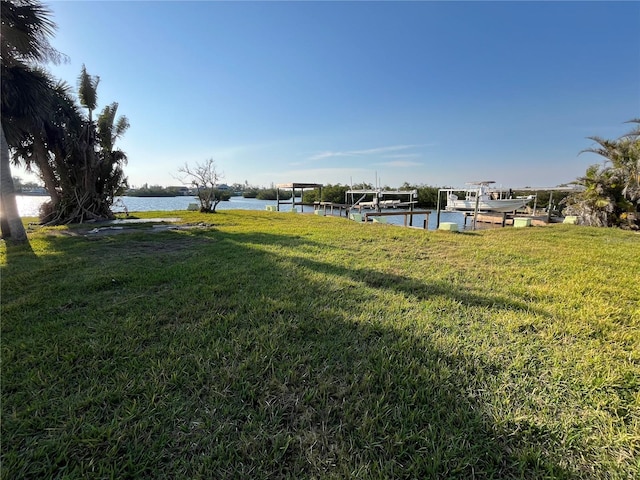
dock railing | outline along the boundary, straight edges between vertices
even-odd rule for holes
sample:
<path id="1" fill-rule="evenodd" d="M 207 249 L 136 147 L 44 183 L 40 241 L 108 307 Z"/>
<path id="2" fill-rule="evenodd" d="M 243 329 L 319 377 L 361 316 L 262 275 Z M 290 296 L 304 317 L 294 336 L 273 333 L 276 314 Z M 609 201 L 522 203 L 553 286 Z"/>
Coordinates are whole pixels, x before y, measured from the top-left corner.
<path id="1" fill-rule="evenodd" d="M 314 205 L 314 211 L 322 210 L 324 215 L 326 216 L 329 209 L 330 215 L 333 215 L 335 209 L 337 209 L 340 216 L 342 216 L 342 212 L 344 211 L 346 216 L 348 216 L 349 210 L 349 206 L 345 204 L 340 204 L 332 202 L 327 202 L 321 201 L 323 202 L 314 202 L 313 207 Z"/>

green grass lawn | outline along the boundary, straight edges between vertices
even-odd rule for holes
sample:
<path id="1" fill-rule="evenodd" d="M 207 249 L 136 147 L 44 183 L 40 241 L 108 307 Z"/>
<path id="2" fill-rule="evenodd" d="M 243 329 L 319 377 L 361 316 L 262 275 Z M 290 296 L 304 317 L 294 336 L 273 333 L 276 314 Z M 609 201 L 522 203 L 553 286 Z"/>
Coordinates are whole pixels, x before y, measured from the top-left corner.
<path id="1" fill-rule="evenodd" d="M 298 214 L 226 210 L 213 215 L 179 212 L 149 212 L 138 217 L 179 216 L 184 222 L 209 224 L 194 229 L 157 232 L 142 225 L 135 233 L 95 236 L 64 227 L 30 232 L 31 248 L 0 245 L 2 312 L 2 478 L 294 478 L 640 478 L 640 235 L 619 230 L 558 225 L 535 228 L 507 228 L 465 233 L 435 232 Z"/>

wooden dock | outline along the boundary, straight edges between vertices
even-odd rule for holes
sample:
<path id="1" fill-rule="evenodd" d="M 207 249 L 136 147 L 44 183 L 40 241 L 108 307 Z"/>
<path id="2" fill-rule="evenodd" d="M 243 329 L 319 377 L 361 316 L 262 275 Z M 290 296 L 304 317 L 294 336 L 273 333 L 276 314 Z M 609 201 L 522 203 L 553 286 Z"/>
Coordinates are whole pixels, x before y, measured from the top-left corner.
<path id="1" fill-rule="evenodd" d="M 531 219 L 531 226 L 543 226 L 548 225 L 549 221 L 548 217 L 546 215 L 542 216 L 522 215 L 506 213 L 493 213 L 487 212 L 477 214 L 476 222 L 479 223 L 494 224 L 504 226 L 512 226 L 514 222 L 514 218 L 527 218 Z M 464 225 L 466 226 L 468 217 L 473 223 L 473 213 L 469 212 L 464 214 Z"/>
<path id="2" fill-rule="evenodd" d="M 428 222 L 429 216 L 433 211 L 421 210 L 403 210 L 405 211 L 387 212 L 364 212 L 364 218 L 365 222 L 369 220 L 369 217 L 401 216 L 404 216 L 404 226 L 413 226 L 413 215 L 425 215 L 425 219 L 423 223 L 423 228 L 426 229 L 428 228 Z"/>

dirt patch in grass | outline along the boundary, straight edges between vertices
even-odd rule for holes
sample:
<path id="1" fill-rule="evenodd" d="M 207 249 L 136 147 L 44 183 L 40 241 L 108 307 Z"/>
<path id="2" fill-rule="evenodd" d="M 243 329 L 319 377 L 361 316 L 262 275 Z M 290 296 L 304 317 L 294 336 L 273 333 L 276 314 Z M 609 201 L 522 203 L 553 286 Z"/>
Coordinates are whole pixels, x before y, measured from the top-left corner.
<path id="1" fill-rule="evenodd" d="M 201 238 L 186 238 L 179 241 L 173 240 L 175 239 L 160 241 L 144 241 L 127 243 L 126 254 L 132 255 L 143 254 L 160 254 L 176 253 L 188 250 L 196 246 L 203 245 L 209 242 L 209 239 Z"/>
<path id="2" fill-rule="evenodd" d="M 205 229 L 210 229 L 216 225 L 210 224 L 200 223 L 196 224 L 176 225 L 159 224 L 147 225 L 139 227 L 129 227 L 113 226 L 97 227 L 87 231 L 77 233 L 88 237 L 92 237 L 110 235 L 114 235 L 126 233 L 138 233 L 142 232 L 149 233 L 157 233 L 172 230 L 182 230 Z"/>
<path id="3" fill-rule="evenodd" d="M 128 239 L 125 245 L 118 241 L 110 242 L 116 239 L 108 235 L 94 237 L 86 237 L 94 242 L 102 255 L 116 254 L 121 257 L 128 257 L 151 256 L 173 254 L 179 253 L 191 250 L 195 247 L 199 247 L 211 242 L 212 238 L 204 236 L 191 236 L 179 235 L 171 236 L 167 235 L 159 236 L 154 235 L 153 238 L 146 237 L 141 237 L 140 240 Z M 144 230 L 144 234 L 150 231 Z"/>
<path id="4" fill-rule="evenodd" d="M 148 225 L 143 225 L 132 227 L 110 226 L 104 226 L 89 228 L 76 227 L 67 229 L 52 228 L 43 233 L 47 236 L 60 237 L 85 237 L 90 239 L 123 234 L 144 233 L 158 233 L 170 231 L 193 230 L 206 230 L 215 227 L 215 224 L 199 223 L 197 224 L 173 225 L 160 224 Z"/>

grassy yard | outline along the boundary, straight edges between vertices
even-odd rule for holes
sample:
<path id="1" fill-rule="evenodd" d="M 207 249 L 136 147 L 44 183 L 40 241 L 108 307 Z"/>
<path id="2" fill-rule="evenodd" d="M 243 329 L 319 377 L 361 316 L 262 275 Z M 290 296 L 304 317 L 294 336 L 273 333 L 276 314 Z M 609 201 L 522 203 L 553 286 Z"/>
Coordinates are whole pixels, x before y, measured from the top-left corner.
<path id="1" fill-rule="evenodd" d="M 429 232 L 379 224 L 363 225 L 343 219 L 286 213 L 226 211 L 214 214 L 152 212 L 138 216 L 178 216 L 186 223 L 208 223 L 198 228 L 156 232 L 147 226 L 134 233 L 98 236 L 64 228 L 38 230 L 30 234 L 31 248 L 0 245 L 2 312 L 2 478 L 257 478 L 579 478 L 625 479 L 640 478 L 640 235 L 618 230 L 568 226 L 495 229 L 469 233 Z"/>

